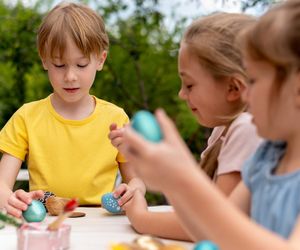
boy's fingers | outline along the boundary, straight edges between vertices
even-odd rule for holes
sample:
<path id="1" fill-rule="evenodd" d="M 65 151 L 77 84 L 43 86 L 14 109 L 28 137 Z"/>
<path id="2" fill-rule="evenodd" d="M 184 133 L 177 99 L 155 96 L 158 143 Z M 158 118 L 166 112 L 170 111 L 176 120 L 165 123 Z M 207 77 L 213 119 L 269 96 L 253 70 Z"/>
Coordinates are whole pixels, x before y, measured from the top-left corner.
<path id="1" fill-rule="evenodd" d="M 27 209 L 28 205 L 22 201 L 17 198 L 13 196 L 14 197 L 11 197 L 8 201 L 8 205 L 14 208 L 24 211 Z"/>
<path id="2" fill-rule="evenodd" d="M 30 204 L 32 202 L 32 198 L 30 197 L 29 193 L 25 192 L 25 191 L 20 189 L 20 190 L 15 191 L 15 197 L 20 200 L 27 204 Z"/>
<path id="3" fill-rule="evenodd" d="M 117 124 L 113 123 L 109 126 L 110 131 L 116 130 L 117 128 Z"/>
<path id="4" fill-rule="evenodd" d="M 19 210 L 10 205 L 7 205 L 6 207 L 7 213 L 15 217 L 20 218 L 22 214 L 23 213 Z"/>
<path id="5" fill-rule="evenodd" d="M 37 191 L 33 191 L 29 193 L 30 197 L 33 199 L 39 199 L 43 197 L 44 196 L 44 192 L 41 190 L 35 190 Z"/>

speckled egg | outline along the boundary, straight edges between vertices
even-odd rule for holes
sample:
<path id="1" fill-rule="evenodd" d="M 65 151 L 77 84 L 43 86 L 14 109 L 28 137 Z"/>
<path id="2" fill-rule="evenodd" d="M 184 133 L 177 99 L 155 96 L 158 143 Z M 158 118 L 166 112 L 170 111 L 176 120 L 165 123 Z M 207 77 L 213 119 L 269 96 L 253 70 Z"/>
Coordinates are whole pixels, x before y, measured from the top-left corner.
<path id="1" fill-rule="evenodd" d="M 159 125 L 154 115 L 148 111 L 144 110 L 140 110 L 142 111 L 139 111 L 133 116 L 132 121 L 132 127 L 146 139 L 153 142 L 157 142 L 161 141 L 162 137 L 162 133 Z"/>
<path id="2" fill-rule="evenodd" d="M 194 250 L 219 250 L 219 247 L 212 242 L 210 241 L 206 240 L 204 241 L 198 242 L 193 249 Z"/>
<path id="3" fill-rule="evenodd" d="M 108 212 L 116 214 L 120 213 L 124 212 L 123 211 L 119 205 L 118 203 L 118 199 L 113 196 L 113 193 L 105 193 L 101 198 L 101 203 L 102 207 L 106 209 Z"/>
<path id="4" fill-rule="evenodd" d="M 29 203 L 27 210 L 23 211 L 22 215 L 27 222 L 39 222 L 43 221 L 46 216 L 46 210 L 44 206 L 40 201 L 35 200 L 34 199 L 30 205 Z"/>

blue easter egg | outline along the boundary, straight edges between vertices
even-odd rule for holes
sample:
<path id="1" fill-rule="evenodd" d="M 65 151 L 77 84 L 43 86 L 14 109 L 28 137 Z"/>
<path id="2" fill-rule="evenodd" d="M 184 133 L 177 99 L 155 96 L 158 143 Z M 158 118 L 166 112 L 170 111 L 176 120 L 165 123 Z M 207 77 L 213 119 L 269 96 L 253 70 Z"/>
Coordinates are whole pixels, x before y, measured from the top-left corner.
<path id="1" fill-rule="evenodd" d="M 161 141 L 162 137 L 162 133 L 159 125 L 154 115 L 152 115 L 149 111 L 143 110 L 141 110 L 136 113 L 133 117 L 131 126 L 146 139 L 153 142 L 157 142 Z"/>
<path id="2" fill-rule="evenodd" d="M 207 240 L 199 242 L 194 246 L 193 250 L 219 250 L 219 247 L 212 242 Z"/>
<path id="3" fill-rule="evenodd" d="M 39 222 L 43 221 L 46 216 L 46 211 L 44 205 L 40 202 L 36 200 L 33 200 L 31 204 L 29 204 L 27 210 L 23 211 L 22 215 L 27 222 Z"/>
<path id="4" fill-rule="evenodd" d="M 113 193 L 107 193 L 102 196 L 101 201 L 102 207 L 104 208 L 111 213 L 117 214 L 123 212 L 121 208 L 118 203 L 118 199 L 114 197 L 113 198 Z"/>

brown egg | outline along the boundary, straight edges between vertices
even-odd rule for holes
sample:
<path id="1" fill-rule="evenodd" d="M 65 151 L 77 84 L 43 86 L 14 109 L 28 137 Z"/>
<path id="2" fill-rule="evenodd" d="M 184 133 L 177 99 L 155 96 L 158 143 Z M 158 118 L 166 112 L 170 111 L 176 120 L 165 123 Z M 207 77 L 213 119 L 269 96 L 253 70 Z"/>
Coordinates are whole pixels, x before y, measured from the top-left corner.
<path id="1" fill-rule="evenodd" d="M 56 216 L 63 212 L 64 207 L 67 202 L 71 200 L 68 198 L 63 198 L 54 196 L 50 196 L 46 201 L 45 205 L 50 215 L 55 216 Z"/>
<path id="2" fill-rule="evenodd" d="M 135 244 L 145 250 L 158 250 L 164 245 L 159 239 L 149 236 L 141 236 L 134 240 L 134 244 Z"/>

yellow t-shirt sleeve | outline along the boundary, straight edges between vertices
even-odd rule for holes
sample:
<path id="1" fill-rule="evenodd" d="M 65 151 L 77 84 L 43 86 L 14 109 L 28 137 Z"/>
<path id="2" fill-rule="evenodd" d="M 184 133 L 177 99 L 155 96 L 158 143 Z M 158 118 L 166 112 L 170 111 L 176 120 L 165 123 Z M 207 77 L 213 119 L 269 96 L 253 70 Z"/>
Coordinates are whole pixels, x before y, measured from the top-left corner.
<path id="1" fill-rule="evenodd" d="M 116 159 L 118 163 L 126 163 L 127 161 L 125 157 L 126 156 L 123 156 L 119 151 L 116 158 Z M 124 120 L 121 125 L 117 125 L 120 127 L 122 127 L 130 122 L 130 121 L 127 115 L 126 116 Z"/>
<path id="2" fill-rule="evenodd" d="M 28 152 L 28 136 L 26 131 L 25 114 L 25 110 L 24 106 L 17 110 L 13 115 L 2 129 L 1 128 L 0 135 L 0 151 L 3 152 L 7 153 L 11 155 L 24 161 L 25 158 Z"/>

